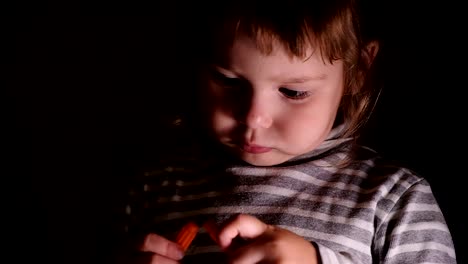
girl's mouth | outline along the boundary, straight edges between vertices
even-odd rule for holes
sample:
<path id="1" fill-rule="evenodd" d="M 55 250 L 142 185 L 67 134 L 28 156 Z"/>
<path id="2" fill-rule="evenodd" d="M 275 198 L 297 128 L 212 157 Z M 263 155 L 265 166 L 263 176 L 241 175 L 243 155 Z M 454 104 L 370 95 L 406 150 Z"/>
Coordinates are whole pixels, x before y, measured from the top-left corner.
<path id="1" fill-rule="evenodd" d="M 254 154 L 259 154 L 268 152 L 272 150 L 272 148 L 261 146 L 256 145 L 244 144 L 241 148 L 243 151 Z"/>

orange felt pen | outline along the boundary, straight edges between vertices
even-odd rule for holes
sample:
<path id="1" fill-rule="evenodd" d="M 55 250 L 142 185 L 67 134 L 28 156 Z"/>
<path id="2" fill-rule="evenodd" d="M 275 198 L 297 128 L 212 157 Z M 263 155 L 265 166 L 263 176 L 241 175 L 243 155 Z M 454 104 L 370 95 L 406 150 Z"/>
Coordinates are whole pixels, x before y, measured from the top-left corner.
<path id="1" fill-rule="evenodd" d="M 214 221 L 207 220 L 203 225 L 203 227 L 207 232 L 213 241 L 217 242 L 217 235 L 218 229 Z"/>
<path id="2" fill-rule="evenodd" d="M 186 251 L 197 234 L 199 229 L 198 225 L 197 225 L 193 222 L 188 222 L 187 224 L 183 226 L 181 230 L 179 232 L 176 238 L 176 243 L 177 243 L 181 246 L 184 251 Z"/>

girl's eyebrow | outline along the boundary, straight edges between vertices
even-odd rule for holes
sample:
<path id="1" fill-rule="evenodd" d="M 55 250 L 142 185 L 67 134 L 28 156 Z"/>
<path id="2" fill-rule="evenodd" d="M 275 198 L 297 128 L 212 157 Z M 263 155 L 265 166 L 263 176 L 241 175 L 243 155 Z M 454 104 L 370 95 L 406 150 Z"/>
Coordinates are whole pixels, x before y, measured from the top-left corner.
<path id="1" fill-rule="evenodd" d="M 317 81 L 324 80 L 327 78 L 327 74 L 321 74 L 314 76 L 302 75 L 304 76 L 299 76 L 284 78 L 281 76 L 272 78 L 273 81 L 278 82 L 289 84 L 297 84 L 304 83 L 312 81 Z M 237 75 L 238 74 L 229 69 L 215 64 L 214 63 L 211 67 L 215 70 L 223 74 L 228 75 L 233 74 Z"/>
<path id="2" fill-rule="evenodd" d="M 288 78 L 284 79 L 278 78 L 278 81 L 280 81 L 284 83 L 305 83 L 311 81 L 316 81 L 323 80 L 327 78 L 327 75 L 325 74 L 319 74 L 321 75 L 313 76 L 301 76 Z"/>

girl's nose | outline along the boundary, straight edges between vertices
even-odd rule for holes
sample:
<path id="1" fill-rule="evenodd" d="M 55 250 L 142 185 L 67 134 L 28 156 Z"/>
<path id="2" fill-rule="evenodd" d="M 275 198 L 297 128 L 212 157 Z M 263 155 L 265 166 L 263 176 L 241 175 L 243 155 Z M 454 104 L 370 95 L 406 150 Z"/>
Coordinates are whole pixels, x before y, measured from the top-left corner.
<path id="1" fill-rule="evenodd" d="M 247 112 L 245 118 L 245 122 L 248 127 L 253 129 L 258 128 L 268 128 L 272 125 L 273 121 L 270 104 L 268 102 L 268 98 L 259 98 L 259 96 L 253 96 L 250 103 L 250 107 Z"/>
<path id="2" fill-rule="evenodd" d="M 273 124 L 272 119 L 269 115 L 265 114 L 249 114 L 246 122 L 247 126 L 251 128 L 268 128 Z"/>

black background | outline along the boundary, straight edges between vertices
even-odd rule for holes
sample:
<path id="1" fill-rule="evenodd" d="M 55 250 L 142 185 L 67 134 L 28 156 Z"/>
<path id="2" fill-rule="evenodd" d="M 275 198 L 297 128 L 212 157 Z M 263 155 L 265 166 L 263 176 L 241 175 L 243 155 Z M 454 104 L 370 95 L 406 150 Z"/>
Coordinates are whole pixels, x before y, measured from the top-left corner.
<path id="1" fill-rule="evenodd" d="M 171 30 L 182 14 L 190 11 L 181 2 L 105 1 L 19 2 L 2 8 L 0 68 L 1 101 L 4 117 L 2 121 L 3 141 L 2 198 L 2 236 L 5 240 L 3 248 L 11 259 L 5 263 L 43 262 L 48 263 L 103 263 L 100 256 L 106 247 L 107 230 L 113 221 L 112 209 L 119 203 L 119 193 L 125 183 L 125 172 L 116 169 L 143 157 L 158 145 L 158 121 L 168 108 L 175 108 L 186 100 L 182 87 L 186 76 L 183 54 L 190 51 L 190 39 L 180 42 L 180 31 Z M 466 141 L 463 96 L 465 92 L 466 62 L 463 37 L 465 33 L 459 6 L 452 6 L 445 2 L 420 5 L 402 3 L 406 1 L 384 1 L 385 31 L 387 35 L 387 84 L 370 125 L 373 129 L 369 143 L 390 158 L 399 160 L 429 179 L 454 237 L 459 263 L 468 263 L 465 248 L 466 225 L 462 215 L 468 201 L 464 192 L 468 191 L 464 186 Z"/>

